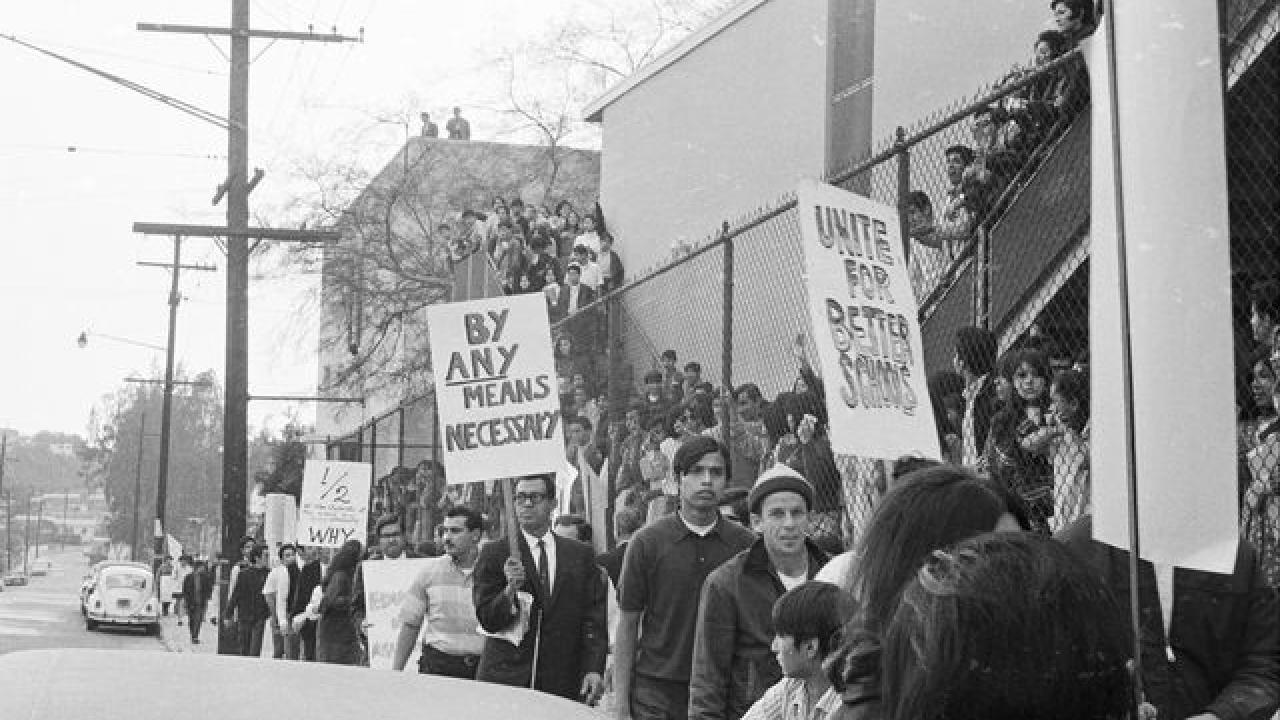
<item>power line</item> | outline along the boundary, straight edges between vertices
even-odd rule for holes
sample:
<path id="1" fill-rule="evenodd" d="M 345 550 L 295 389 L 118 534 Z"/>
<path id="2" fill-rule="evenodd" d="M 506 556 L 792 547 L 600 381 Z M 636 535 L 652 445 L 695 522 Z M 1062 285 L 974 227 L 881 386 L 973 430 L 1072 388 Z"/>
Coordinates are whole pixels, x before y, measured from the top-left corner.
<path id="1" fill-rule="evenodd" d="M 229 129 L 230 124 L 227 119 L 191 104 L 108 72 L 35 45 L 11 35 L 0 34 L 0 36 L 14 43 L 74 66 L 127 88 L 222 129 Z"/>
<path id="2" fill-rule="evenodd" d="M 1 143 L 0 148 L 7 148 L 63 152 L 71 154 L 102 154 L 139 157 L 164 157 L 206 160 L 218 160 L 225 161 L 226 155 L 155 151 L 124 148 L 113 148 L 89 146 L 72 144 L 63 145 L 51 144 L 27 144 Z"/>

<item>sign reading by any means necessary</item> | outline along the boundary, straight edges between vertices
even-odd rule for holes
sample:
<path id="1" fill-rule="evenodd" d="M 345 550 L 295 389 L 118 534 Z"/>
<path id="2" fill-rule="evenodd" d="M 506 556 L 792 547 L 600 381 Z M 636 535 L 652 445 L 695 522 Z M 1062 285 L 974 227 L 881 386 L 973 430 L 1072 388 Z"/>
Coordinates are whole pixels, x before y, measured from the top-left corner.
<path id="1" fill-rule="evenodd" d="M 809 181 L 798 187 L 798 208 L 807 277 L 810 316 L 826 389 L 830 439 L 834 451 L 867 457 L 893 458 L 909 454 L 939 457 L 939 447 L 928 394 L 917 307 L 908 276 L 897 210 L 827 184 Z"/>
<path id="2" fill-rule="evenodd" d="M 304 465 L 304 475 L 297 529 L 297 541 L 302 544 L 323 547 L 339 547 L 348 540 L 355 539 L 363 542 L 365 538 L 373 465 L 366 463 L 335 461 L 309 461 Z"/>
<path id="3" fill-rule="evenodd" d="M 427 310 L 432 364 L 446 473 L 450 484 L 557 471 L 565 465 L 560 411 L 546 302 L 540 293 L 430 306 Z"/>

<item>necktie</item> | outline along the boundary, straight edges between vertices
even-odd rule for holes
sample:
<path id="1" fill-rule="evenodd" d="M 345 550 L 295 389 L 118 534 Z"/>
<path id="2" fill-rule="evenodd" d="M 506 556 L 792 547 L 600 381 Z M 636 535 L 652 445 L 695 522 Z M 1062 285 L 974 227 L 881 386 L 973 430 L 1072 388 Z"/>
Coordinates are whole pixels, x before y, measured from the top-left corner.
<path id="1" fill-rule="evenodd" d="M 549 597 L 551 589 L 551 585 L 548 567 L 549 563 L 544 540 L 540 538 L 537 544 L 539 549 L 539 565 L 538 569 L 541 588 L 544 594 Z"/>

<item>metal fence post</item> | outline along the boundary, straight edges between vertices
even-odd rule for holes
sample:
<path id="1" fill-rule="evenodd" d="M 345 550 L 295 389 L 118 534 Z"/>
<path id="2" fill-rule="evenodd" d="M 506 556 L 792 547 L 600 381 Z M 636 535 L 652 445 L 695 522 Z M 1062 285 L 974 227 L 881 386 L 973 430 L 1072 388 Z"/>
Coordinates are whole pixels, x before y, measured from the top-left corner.
<path id="1" fill-rule="evenodd" d="M 973 304 L 974 324 L 979 327 L 989 330 L 989 307 L 990 293 L 989 282 L 990 252 L 987 228 L 982 223 L 975 230 L 976 245 L 974 254 L 973 293 Z"/>
<path id="2" fill-rule="evenodd" d="M 897 206 L 899 210 L 900 222 L 900 233 L 903 246 L 903 257 L 910 263 L 911 244 L 909 236 L 909 221 L 906 210 L 906 203 L 907 197 L 910 193 L 910 150 L 906 143 L 906 130 L 901 126 L 897 126 L 895 133 L 895 154 L 897 158 Z"/>
<path id="3" fill-rule="evenodd" d="M 733 302 L 734 280 L 734 238 L 729 237 L 730 225 L 728 221 L 724 221 L 721 228 L 721 236 L 723 240 L 723 291 L 722 314 L 722 346 L 721 369 L 722 387 L 727 389 L 731 395 L 734 391 L 732 376 L 733 346 Z M 720 429 L 721 440 L 728 449 L 730 466 L 730 478 L 732 478 L 732 468 L 736 463 L 737 457 L 732 440 L 732 430 L 728 426 Z M 720 402 L 733 402 L 732 398 L 722 398 Z M 728 412 L 724 416 L 728 421 Z"/>
<path id="4" fill-rule="evenodd" d="M 609 421 L 623 417 L 625 413 L 626 390 L 620 381 L 621 345 L 620 299 L 609 292 L 605 299 L 606 327 L 605 332 L 606 344 L 607 386 L 606 390 L 607 404 L 603 417 Z M 605 482 L 606 496 L 604 500 L 606 521 L 604 530 L 607 548 L 615 548 L 617 540 L 613 528 L 614 500 L 616 494 L 614 460 L 610 462 Z M 596 427 L 597 436 L 603 432 L 605 437 L 609 437 L 609 428 Z M 608 448 L 612 457 L 613 447 Z"/>

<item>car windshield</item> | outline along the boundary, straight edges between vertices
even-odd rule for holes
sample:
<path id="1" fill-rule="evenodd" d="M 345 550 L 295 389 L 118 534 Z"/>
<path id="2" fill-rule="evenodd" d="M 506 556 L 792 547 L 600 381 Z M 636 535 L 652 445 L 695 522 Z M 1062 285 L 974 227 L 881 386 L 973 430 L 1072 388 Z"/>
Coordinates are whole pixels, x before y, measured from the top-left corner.
<path id="1" fill-rule="evenodd" d="M 101 583 L 104 588 L 110 589 L 129 588 L 141 590 L 147 586 L 148 577 L 144 575 L 136 573 L 112 573 L 104 576 Z"/>

